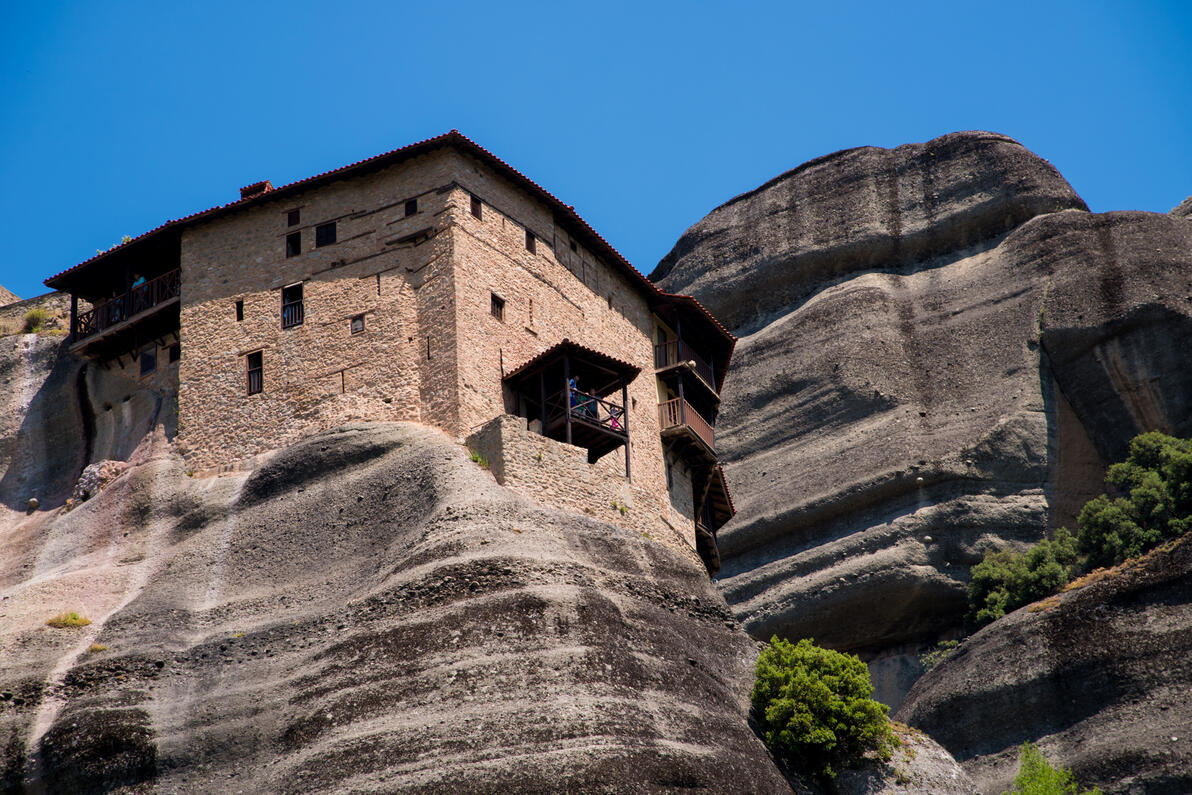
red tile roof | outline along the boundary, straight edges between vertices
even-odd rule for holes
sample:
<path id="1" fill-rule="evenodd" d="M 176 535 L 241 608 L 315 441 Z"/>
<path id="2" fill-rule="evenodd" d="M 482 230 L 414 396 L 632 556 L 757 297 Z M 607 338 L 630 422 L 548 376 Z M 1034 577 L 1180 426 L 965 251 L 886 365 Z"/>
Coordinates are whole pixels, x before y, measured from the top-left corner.
<path id="1" fill-rule="evenodd" d="M 277 199 L 316 187 L 321 184 L 369 170 L 382 168 L 444 146 L 453 146 L 478 158 L 544 202 L 578 229 L 594 250 L 603 255 L 654 298 L 662 300 L 681 299 L 691 303 L 704 313 L 727 338 L 735 342 L 736 338 L 693 297 L 666 293 L 643 275 L 576 212 L 573 206 L 567 205 L 544 188 L 480 145 L 454 129 L 449 132 L 266 191 L 169 221 L 127 242 L 107 250 L 45 280 L 47 286 L 58 289 L 65 285 L 63 278 L 168 230 L 177 230 L 236 210 Z"/>

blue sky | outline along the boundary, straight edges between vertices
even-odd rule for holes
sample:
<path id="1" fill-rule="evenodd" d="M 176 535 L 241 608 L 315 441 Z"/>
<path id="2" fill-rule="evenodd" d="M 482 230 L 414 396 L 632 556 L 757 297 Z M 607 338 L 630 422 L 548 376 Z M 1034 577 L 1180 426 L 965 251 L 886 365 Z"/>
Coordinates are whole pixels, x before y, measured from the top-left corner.
<path id="1" fill-rule="evenodd" d="M 1139 209 L 1165 212 L 1192 192 L 1192 3 L 1123 2 L 755 3 L 374 3 L 5 2 L 0 10 L 0 217 L 0 283 L 25 298 L 45 291 L 40 280 L 164 221 L 236 199 L 239 187 L 264 178 L 280 185 L 457 127 L 570 204 L 639 268 L 648 273 L 684 230 L 721 202 L 815 156 L 857 145 L 895 146 L 962 129 L 989 129 L 1011 135 L 1054 164 L 1095 211 Z"/>

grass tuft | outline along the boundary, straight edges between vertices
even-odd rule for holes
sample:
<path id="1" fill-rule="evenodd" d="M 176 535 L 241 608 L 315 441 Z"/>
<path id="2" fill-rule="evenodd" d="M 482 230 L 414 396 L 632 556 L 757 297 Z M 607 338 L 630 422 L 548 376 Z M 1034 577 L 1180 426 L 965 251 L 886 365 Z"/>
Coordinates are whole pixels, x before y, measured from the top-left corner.
<path id="1" fill-rule="evenodd" d="M 45 625 L 56 628 L 72 628 L 85 626 L 91 624 L 91 620 L 74 612 L 64 612 L 48 620 Z"/>

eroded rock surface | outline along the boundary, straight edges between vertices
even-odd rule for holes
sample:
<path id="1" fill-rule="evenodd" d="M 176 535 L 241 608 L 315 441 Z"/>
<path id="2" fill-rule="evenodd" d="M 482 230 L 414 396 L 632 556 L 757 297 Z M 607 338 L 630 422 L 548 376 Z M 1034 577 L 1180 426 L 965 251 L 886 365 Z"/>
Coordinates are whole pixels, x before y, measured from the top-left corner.
<path id="1" fill-rule="evenodd" d="M 693 227 L 660 266 L 665 290 L 693 293 L 742 334 L 725 389 L 716 436 L 739 514 L 720 534 L 720 588 L 754 636 L 814 637 L 819 643 L 861 654 L 870 664 L 880 699 L 896 706 L 921 670 L 916 656 L 939 639 L 959 635 L 969 568 L 987 547 L 1035 542 L 1051 527 L 1072 523 L 1082 503 L 1100 490 L 1105 464 L 1124 455 L 1129 438 L 1146 429 L 1192 436 L 1192 314 L 1192 225 L 1167 215 L 1131 212 L 1090 214 L 1050 165 L 1000 135 L 963 133 L 896 150 L 851 150 L 811 162 L 718 209 Z"/>
<path id="2" fill-rule="evenodd" d="M 1106 793 L 1192 793 L 1192 596 L 1192 536 L 1183 540 L 1110 572 L 1091 575 L 1069 591 L 1014 612 L 966 640 L 954 654 L 915 683 L 897 717 L 928 732 L 956 757 L 985 794 L 1005 791 L 1017 771 L 1019 744 L 1035 740 L 1053 763 L 1071 767 L 1083 786 L 1099 785 Z"/>
<path id="3" fill-rule="evenodd" d="M 167 792 L 262 791 L 560 792 L 790 791 L 745 720 L 755 649 L 699 567 L 642 536 L 585 518 L 538 508 L 504 490 L 439 432 L 413 425 L 358 425 L 323 434 L 284 451 L 252 475 L 191 480 L 163 440 L 135 467 L 72 512 L 26 518 L 5 533 L 6 553 L 0 561 L 0 692 L 0 739 L 7 783 L 36 779 L 52 791 L 128 786 Z M 70 609 L 94 621 L 81 629 L 56 630 L 43 625 L 49 616 Z"/>

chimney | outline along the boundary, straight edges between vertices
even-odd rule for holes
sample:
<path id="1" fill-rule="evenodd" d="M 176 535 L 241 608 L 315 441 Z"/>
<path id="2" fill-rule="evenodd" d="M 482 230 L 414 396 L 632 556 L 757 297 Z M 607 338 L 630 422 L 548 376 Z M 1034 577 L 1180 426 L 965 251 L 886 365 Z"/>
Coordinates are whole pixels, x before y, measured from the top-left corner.
<path id="1" fill-rule="evenodd" d="M 269 180 L 265 180 L 240 188 L 240 195 L 242 200 L 262 195 L 273 190 L 273 186 Z"/>

